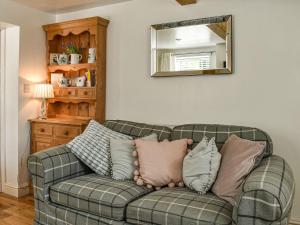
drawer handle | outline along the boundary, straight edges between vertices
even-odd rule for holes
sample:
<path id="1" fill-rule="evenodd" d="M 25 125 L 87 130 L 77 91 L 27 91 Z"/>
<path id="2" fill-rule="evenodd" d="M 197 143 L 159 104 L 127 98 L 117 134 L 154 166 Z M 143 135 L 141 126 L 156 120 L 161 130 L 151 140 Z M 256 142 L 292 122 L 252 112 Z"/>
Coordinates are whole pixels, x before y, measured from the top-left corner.
<path id="1" fill-rule="evenodd" d="M 45 130 L 46 129 L 42 128 L 41 127 L 40 132 L 44 133 L 42 132 L 45 132 Z"/>
<path id="2" fill-rule="evenodd" d="M 70 132 L 66 131 L 64 133 L 65 136 L 69 135 L 69 133 Z"/>
<path id="3" fill-rule="evenodd" d="M 70 92 L 69 90 L 68 95 L 71 95 L 71 91 Z"/>
<path id="4" fill-rule="evenodd" d="M 86 91 L 84 91 L 84 95 L 88 95 L 88 92 Z"/>

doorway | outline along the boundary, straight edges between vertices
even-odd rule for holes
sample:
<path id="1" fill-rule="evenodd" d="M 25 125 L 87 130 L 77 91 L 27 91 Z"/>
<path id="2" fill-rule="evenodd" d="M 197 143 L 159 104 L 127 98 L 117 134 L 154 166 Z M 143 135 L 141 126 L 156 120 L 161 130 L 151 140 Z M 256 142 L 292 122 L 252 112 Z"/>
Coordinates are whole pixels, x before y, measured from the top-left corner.
<path id="1" fill-rule="evenodd" d="M 0 25 L 0 191 L 1 193 L 3 189 L 2 186 L 3 184 L 2 179 L 3 167 L 2 169 L 3 163 L 3 158 L 4 160 L 3 151 L 3 134 L 4 136 L 3 129 L 3 122 L 2 124 L 3 118 L 2 119 L 3 114 L 3 109 L 4 109 L 3 105 L 4 95 L 3 91 L 4 77 L 4 47 L 5 39 L 4 41 L 5 35 L 4 33 L 5 31 L 1 24 Z"/>
<path id="2" fill-rule="evenodd" d="M 3 190 L 3 186 L 4 164 L 4 143 L 5 139 L 4 134 L 4 125 L 3 121 L 4 113 L 4 99 L 5 101 L 4 94 L 4 86 L 5 80 L 4 82 L 5 63 L 4 58 L 5 60 L 5 51 L 4 53 L 5 47 L 5 31 L 4 26 L 0 24 L 0 192 L 4 191 Z"/>
<path id="3" fill-rule="evenodd" d="M 19 154 L 18 150 L 19 136 L 18 129 L 19 103 L 18 99 L 19 95 L 19 61 L 20 31 L 20 27 L 18 26 L 0 22 L 0 97 L 0 173 L 0 191 L 17 197 L 19 196 L 19 184 L 18 180 L 19 168 Z"/>

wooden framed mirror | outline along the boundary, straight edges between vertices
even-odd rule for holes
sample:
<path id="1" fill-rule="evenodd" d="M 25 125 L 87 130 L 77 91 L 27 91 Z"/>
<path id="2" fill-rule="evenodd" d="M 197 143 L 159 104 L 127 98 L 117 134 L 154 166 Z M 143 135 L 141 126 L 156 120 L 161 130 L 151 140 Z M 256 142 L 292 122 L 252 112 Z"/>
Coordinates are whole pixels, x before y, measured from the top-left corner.
<path id="1" fill-rule="evenodd" d="M 232 16 L 230 15 L 206 18 L 178 22 L 152 25 L 151 28 L 151 76 L 156 77 L 179 76 L 206 75 L 232 74 Z"/>

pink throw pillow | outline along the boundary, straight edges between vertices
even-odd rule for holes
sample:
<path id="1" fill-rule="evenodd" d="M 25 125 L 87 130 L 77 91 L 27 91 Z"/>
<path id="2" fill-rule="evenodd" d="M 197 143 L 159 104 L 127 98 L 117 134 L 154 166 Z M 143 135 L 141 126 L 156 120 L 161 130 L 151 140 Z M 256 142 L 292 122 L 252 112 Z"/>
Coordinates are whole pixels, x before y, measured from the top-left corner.
<path id="1" fill-rule="evenodd" d="M 212 188 L 212 192 L 221 198 L 229 202 L 233 205 L 235 205 L 235 198 L 238 193 L 239 189 L 245 178 L 252 170 L 254 168 L 256 159 L 261 155 L 265 147 L 266 143 L 262 142 L 257 142 L 243 139 L 235 135 L 231 135 L 227 140 L 223 146 L 220 152 L 222 155 L 222 159 L 220 168 L 215 182 Z"/>
<path id="2" fill-rule="evenodd" d="M 183 161 L 187 153 L 187 147 L 193 140 L 184 139 L 173 141 L 172 142 L 166 141 L 161 142 L 144 140 L 138 139 L 140 140 L 135 140 L 136 152 L 134 152 L 134 156 L 139 157 L 135 164 L 139 169 L 135 171 L 135 180 L 139 186 L 146 185 L 150 188 L 155 187 L 159 188 L 168 185 L 171 187 L 180 186 L 184 186 L 183 181 L 182 173 Z"/>

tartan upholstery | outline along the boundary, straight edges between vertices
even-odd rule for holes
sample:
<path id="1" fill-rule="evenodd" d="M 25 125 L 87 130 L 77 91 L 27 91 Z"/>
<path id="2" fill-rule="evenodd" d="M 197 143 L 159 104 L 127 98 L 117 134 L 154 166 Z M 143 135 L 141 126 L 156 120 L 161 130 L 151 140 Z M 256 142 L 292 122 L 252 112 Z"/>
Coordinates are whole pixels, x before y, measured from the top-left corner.
<path id="1" fill-rule="evenodd" d="M 148 224 L 171 225 L 191 225 L 198 224 L 202 225 L 223 224 L 221 225 L 231 224 L 232 212 L 232 205 L 212 194 L 200 195 L 197 193 L 185 188 L 178 188 L 174 189 L 170 188 L 165 188 L 161 190 L 153 192 L 129 204 L 127 208 L 126 221 L 135 224 Z"/>
<path id="2" fill-rule="evenodd" d="M 166 139 L 170 140 L 170 136 L 172 131 L 169 127 L 165 126 L 153 125 L 146 124 L 120 120 L 106 120 L 103 125 L 110 129 L 114 130 L 114 131 L 122 133 L 126 135 L 132 136 L 134 138 L 138 138 L 147 136 L 153 133 L 156 133 L 159 141 L 162 141 Z"/>
<path id="3" fill-rule="evenodd" d="M 41 206 L 43 203 L 45 206 L 45 210 L 35 209 L 36 216 L 34 220 L 34 225 L 112 225 L 110 224 L 117 225 L 130 225 L 124 221 L 118 221 L 112 220 L 83 212 L 75 210 L 59 205 L 49 202 L 45 203 L 39 200 L 35 200 L 35 204 Z"/>
<path id="4" fill-rule="evenodd" d="M 287 163 L 280 157 L 274 155 L 263 160 L 260 166 L 251 173 L 246 180 L 243 186 L 242 191 L 238 198 L 238 205 L 234 207 L 233 218 L 237 224 L 267 224 L 267 222 L 273 222 L 284 221 L 284 219 L 288 217 L 291 209 L 295 190 L 295 183 L 291 169 Z"/>
<path id="5" fill-rule="evenodd" d="M 249 224 L 260 225 L 289 225 L 289 217 L 284 218 L 283 220 L 272 222 L 262 220 L 258 219 L 256 219 L 256 220 L 249 223 Z M 240 225 L 238 224 L 237 224 L 233 221 L 232 225 Z"/>
<path id="6" fill-rule="evenodd" d="M 263 131 L 256 128 L 245 127 L 241 126 L 222 125 L 194 124 L 185 124 L 187 125 L 182 125 L 174 127 L 171 136 L 171 140 L 176 140 L 184 138 L 189 138 L 195 140 L 191 148 L 194 148 L 203 138 L 205 136 L 210 139 L 214 137 L 218 148 L 220 150 L 225 142 L 232 133 L 244 139 L 255 141 L 266 141 L 266 147 L 262 156 L 265 157 L 272 155 L 273 149 L 273 144 L 271 139 L 268 134 Z"/>
<path id="7" fill-rule="evenodd" d="M 238 204 L 234 207 L 210 193 L 202 196 L 186 189 L 172 189 L 166 188 L 146 195 L 135 200 L 127 205 L 125 221 L 118 221 L 91 213 L 86 212 L 50 202 L 49 195 L 49 190 L 51 186 L 70 179 L 88 176 L 92 176 L 91 170 L 75 157 L 67 147 L 59 146 L 29 156 L 28 167 L 32 175 L 33 187 L 35 199 L 35 219 L 34 224 L 45 225 L 102 225 L 111 224 L 115 225 L 140 224 L 168 224 L 172 225 L 183 224 L 192 225 L 196 224 L 203 225 L 227 224 L 240 225 L 288 225 L 289 218 L 295 189 L 294 179 L 290 168 L 286 162 L 278 156 L 271 156 L 273 146 L 270 137 L 262 131 L 255 128 L 217 125 L 190 125 L 176 126 L 172 133 L 169 127 L 145 125 L 137 123 L 122 121 L 106 121 L 105 125 L 109 128 L 136 137 L 145 136 L 152 133 L 157 133 L 161 140 L 167 139 L 194 138 L 194 146 L 201 140 L 202 136 L 215 137 L 219 149 L 231 133 L 250 140 L 267 141 L 267 146 L 262 163 L 247 178 L 237 199 Z"/>
<path id="8" fill-rule="evenodd" d="M 63 181 L 50 187 L 50 198 L 52 202 L 77 210 L 115 220 L 123 220 L 125 215 L 126 206 L 130 202 L 141 196 L 150 192 L 149 188 L 138 186 L 133 182 L 129 181 L 116 181 L 109 177 L 106 177 L 95 174 L 90 174 Z"/>
<path id="9" fill-rule="evenodd" d="M 28 162 L 28 167 L 33 179 L 32 180 L 34 191 L 35 197 L 43 201 L 49 199 L 49 187 L 54 184 L 66 179 L 86 174 L 90 172 L 89 168 L 76 158 L 72 152 L 66 146 L 62 145 L 43 151 L 34 154 L 29 157 Z"/>

